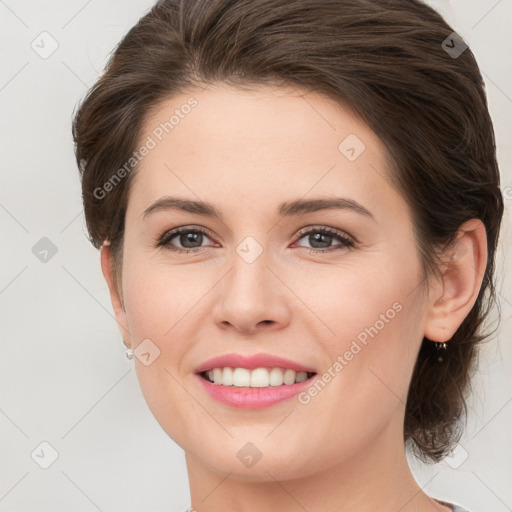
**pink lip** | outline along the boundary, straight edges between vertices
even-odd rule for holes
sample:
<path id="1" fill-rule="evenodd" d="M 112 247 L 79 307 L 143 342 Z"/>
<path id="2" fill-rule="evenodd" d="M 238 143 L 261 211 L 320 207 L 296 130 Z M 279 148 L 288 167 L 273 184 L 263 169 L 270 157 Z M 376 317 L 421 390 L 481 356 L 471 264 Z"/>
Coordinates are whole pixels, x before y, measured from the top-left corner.
<path id="1" fill-rule="evenodd" d="M 233 353 L 227 354 L 207 360 L 193 371 L 198 374 L 214 368 L 219 368 L 230 367 L 234 368 L 239 367 L 249 369 L 253 369 L 262 367 L 271 368 L 275 367 L 279 368 L 295 370 L 297 372 L 301 371 L 310 372 L 316 372 L 314 368 L 306 367 L 291 360 L 268 354 L 243 355 Z"/>
<path id="2" fill-rule="evenodd" d="M 304 381 L 290 385 L 272 386 L 264 388 L 238 387 L 213 384 L 199 375 L 193 376 L 198 379 L 206 392 L 210 397 L 217 401 L 230 406 L 245 409 L 261 409 L 292 397 L 303 391 L 312 384 L 312 381 L 316 376 L 311 377 Z"/>

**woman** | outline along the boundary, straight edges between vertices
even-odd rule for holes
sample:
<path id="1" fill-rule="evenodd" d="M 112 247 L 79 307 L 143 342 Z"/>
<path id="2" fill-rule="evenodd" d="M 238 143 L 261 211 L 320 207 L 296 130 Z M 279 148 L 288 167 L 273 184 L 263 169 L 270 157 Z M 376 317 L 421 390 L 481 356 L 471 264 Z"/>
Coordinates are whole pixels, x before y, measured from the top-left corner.
<path id="1" fill-rule="evenodd" d="M 101 252 L 101 263 L 128 356 L 133 357 L 142 392 L 159 425 L 185 450 L 192 508 L 201 512 L 222 510 L 337 511 L 465 511 L 463 507 L 427 496 L 414 480 L 406 459 L 406 448 L 426 462 L 437 462 L 451 452 L 460 436 L 466 397 L 479 343 L 487 336 L 480 327 L 494 300 L 494 260 L 503 210 L 493 132 L 481 76 L 470 49 L 434 10 L 415 0 L 257 0 L 170 0 L 158 2 L 126 35 L 75 115 L 73 132 L 82 181 L 84 208 L 91 241 Z"/>

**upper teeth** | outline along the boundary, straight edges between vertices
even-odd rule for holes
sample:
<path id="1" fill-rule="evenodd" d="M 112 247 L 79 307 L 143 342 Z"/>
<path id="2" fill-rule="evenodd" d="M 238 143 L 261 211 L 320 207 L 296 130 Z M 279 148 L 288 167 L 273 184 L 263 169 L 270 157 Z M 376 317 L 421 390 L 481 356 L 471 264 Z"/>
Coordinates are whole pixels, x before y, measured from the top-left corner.
<path id="1" fill-rule="evenodd" d="M 305 371 L 296 372 L 290 369 L 273 368 L 271 369 L 263 368 L 258 368 L 251 370 L 244 368 L 237 368 L 225 367 L 223 368 L 215 368 L 207 372 L 209 379 L 215 384 L 228 386 L 247 387 L 258 387 L 279 386 L 283 384 L 289 385 L 306 380 L 309 377 Z"/>

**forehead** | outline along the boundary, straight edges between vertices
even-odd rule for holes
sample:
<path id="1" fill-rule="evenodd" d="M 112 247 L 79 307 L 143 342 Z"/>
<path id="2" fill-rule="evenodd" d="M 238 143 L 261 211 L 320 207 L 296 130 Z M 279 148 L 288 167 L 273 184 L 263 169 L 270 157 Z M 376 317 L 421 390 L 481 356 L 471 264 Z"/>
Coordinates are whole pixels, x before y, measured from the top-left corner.
<path id="1" fill-rule="evenodd" d="M 146 117 L 141 137 L 151 136 L 158 145 L 176 140 L 187 150 L 198 149 L 198 142 L 218 143 L 217 151 L 229 147 L 230 153 L 236 149 L 235 144 L 243 140 L 252 144 L 272 142 L 278 138 L 279 144 L 272 147 L 271 157 L 280 151 L 288 157 L 290 148 L 300 155 L 309 155 L 313 150 L 317 153 L 337 153 L 339 138 L 351 134 L 369 143 L 372 152 L 381 142 L 364 122 L 357 117 L 349 106 L 317 93 L 289 87 L 273 88 L 266 86 L 249 90 L 243 90 L 217 84 L 204 90 L 196 89 L 175 96 L 156 105 Z M 243 155 L 247 157 L 249 147 L 245 147 Z M 257 156 L 265 157 L 264 153 Z"/>
<path id="2" fill-rule="evenodd" d="M 251 90 L 241 90 L 226 86 L 211 86 L 206 90 L 192 89 L 161 102 L 146 118 L 138 146 L 146 145 L 150 148 L 139 162 L 132 186 L 130 203 L 136 201 L 138 209 L 166 193 L 181 193 L 188 196 L 223 200 L 228 196 L 255 202 L 263 206 L 266 200 L 273 203 L 278 195 L 280 199 L 301 197 L 309 193 L 351 193 L 356 200 L 375 202 L 377 195 L 387 201 L 399 199 L 385 178 L 389 173 L 386 150 L 379 138 L 346 106 L 323 95 L 298 89 L 262 87 Z"/>

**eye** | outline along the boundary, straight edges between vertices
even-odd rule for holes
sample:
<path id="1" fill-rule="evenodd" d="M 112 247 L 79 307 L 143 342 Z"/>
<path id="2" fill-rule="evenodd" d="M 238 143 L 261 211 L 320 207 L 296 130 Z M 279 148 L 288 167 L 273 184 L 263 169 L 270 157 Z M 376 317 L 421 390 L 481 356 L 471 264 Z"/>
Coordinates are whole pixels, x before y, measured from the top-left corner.
<path id="1" fill-rule="evenodd" d="M 204 229 L 196 229 L 188 227 L 182 227 L 164 233 L 158 240 L 157 247 L 164 247 L 174 251 L 185 253 L 195 252 L 202 247 L 202 243 L 204 239 L 209 237 Z M 174 238 L 182 247 L 176 247 L 171 243 Z"/>
<path id="2" fill-rule="evenodd" d="M 157 247 L 164 247 L 170 250 L 183 253 L 192 253 L 211 246 L 204 246 L 203 242 L 211 236 L 204 228 L 181 227 L 164 233 L 158 240 L 156 244 Z M 318 227 L 300 231 L 298 241 L 308 236 L 307 241 L 314 246 L 307 252 L 314 253 L 329 252 L 354 247 L 354 242 L 351 238 L 336 230 L 325 227 Z M 333 239 L 339 242 L 338 247 L 330 247 Z M 303 246 L 299 245 L 299 247 L 308 248 Z M 176 243 L 181 244 L 176 247 Z"/>
<path id="3" fill-rule="evenodd" d="M 306 237 L 308 242 L 313 245 L 308 252 L 313 253 L 329 252 L 347 248 L 351 248 L 354 247 L 354 241 L 337 230 L 325 227 L 321 227 L 317 228 L 313 228 L 306 231 L 301 231 L 299 234 L 299 240 Z M 339 242 L 339 247 L 329 247 L 333 240 L 333 239 Z"/>

